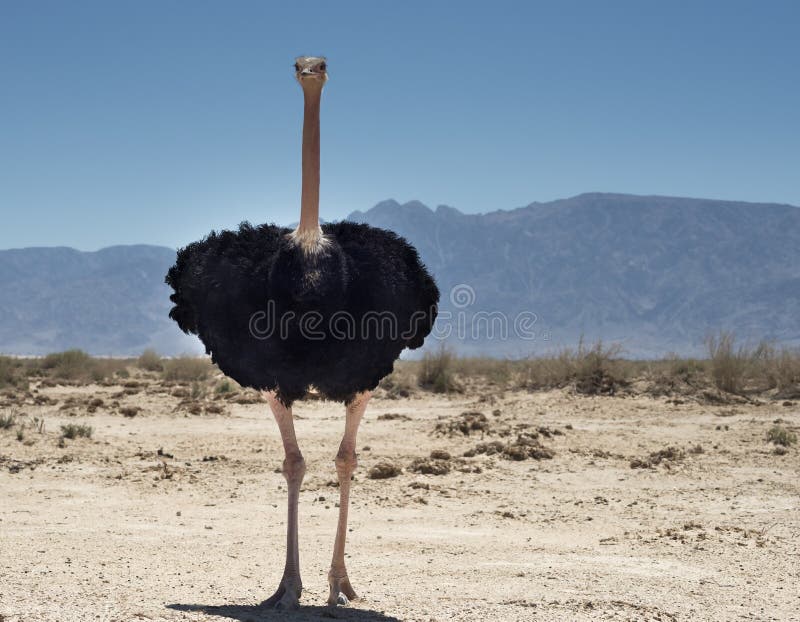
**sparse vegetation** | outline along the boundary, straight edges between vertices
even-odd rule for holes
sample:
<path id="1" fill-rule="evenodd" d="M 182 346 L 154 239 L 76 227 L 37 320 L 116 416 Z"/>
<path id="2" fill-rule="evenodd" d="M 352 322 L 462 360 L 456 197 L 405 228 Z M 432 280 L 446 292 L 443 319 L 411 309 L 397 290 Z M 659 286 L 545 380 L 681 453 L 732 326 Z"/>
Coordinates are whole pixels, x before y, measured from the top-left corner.
<path id="1" fill-rule="evenodd" d="M 48 370 L 52 370 L 54 374 L 61 378 L 65 378 L 78 377 L 78 375 L 91 367 L 93 363 L 93 359 L 84 351 L 77 349 L 62 351 L 64 352 L 51 353 L 45 356 L 41 363 L 42 368 Z"/>
<path id="2" fill-rule="evenodd" d="M 191 384 L 190 398 L 197 400 L 204 398 L 206 393 L 206 388 L 201 382 L 196 381 Z"/>
<path id="3" fill-rule="evenodd" d="M 168 359 L 164 361 L 164 378 L 167 380 L 183 382 L 201 381 L 207 379 L 212 370 L 212 365 L 209 359 L 184 356 L 172 359 Z"/>
<path id="4" fill-rule="evenodd" d="M 677 354 L 671 353 L 664 359 L 668 366 L 668 373 L 671 377 L 680 379 L 688 383 L 699 377 L 703 376 L 706 372 L 706 361 L 693 358 L 680 358 Z"/>
<path id="5" fill-rule="evenodd" d="M 484 391 L 489 402 L 506 390 L 543 390 L 570 388 L 577 393 L 591 395 L 614 395 L 621 391 L 640 391 L 653 396 L 670 396 L 674 398 L 693 395 L 705 401 L 724 403 L 726 393 L 742 396 L 769 393 L 769 397 L 782 400 L 800 399 L 800 349 L 778 348 L 764 341 L 756 347 L 746 347 L 737 343 L 733 333 L 724 331 L 706 341 L 709 359 L 684 358 L 671 354 L 660 360 L 640 361 L 623 359 L 620 345 L 600 342 L 590 344 L 581 340 L 575 348 L 565 348 L 539 356 L 516 360 L 481 357 L 460 357 L 444 346 L 416 360 L 398 360 L 392 373 L 380 382 L 384 397 L 407 398 L 421 391 L 448 394 L 476 390 Z M 158 374 L 171 388 L 172 395 L 203 401 L 209 396 L 231 397 L 238 403 L 261 401 L 228 379 L 218 379 L 218 370 L 207 358 L 185 356 L 172 359 L 162 358 L 152 349 L 133 359 L 94 358 L 79 349 L 50 354 L 40 359 L 20 359 L 0 355 L 0 388 L 26 389 L 31 381 L 44 388 L 63 383 L 74 385 L 93 383 L 122 384 L 127 395 L 132 395 L 146 388 L 148 374 Z M 103 404 L 87 407 L 91 413 Z M 40 393 L 34 400 L 48 399 Z"/>
<path id="6" fill-rule="evenodd" d="M 705 340 L 708 351 L 712 378 L 715 385 L 720 390 L 736 394 L 741 393 L 744 387 L 748 366 L 751 361 L 752 356 L 744 346 L 736 346 L 734 333 L 722 331 L 716 336 L 710 336 Z"/>
<path id="7" fill-rule="evenodd" d="M 116 359 L 94 358 L 82 350 L 73 349 L 65 351 L 46 355 L 39 363 L 39 367 L 55 380 L 71 382 L 95 382 L 105 379 L 125 367 L 125 361 Z"/>
<path id="8" fill-rule="evenodd" d="M 10 414 L 4 415 L 0 414 L 0 430 L 6 430 L 11 428 L 15 425 L 16 419 L 15 415 Z"/>
<path id="9" fill-rule="evenodd" d="M 165 368 L 161 357 L 154 349 L 145 349 L 139 357 L 137 361 L 137 366 L 141 369 L 152 372 L 161 372 Z"/>
<path id="10" fill-rule="evenodd" d="M 455 380 L 453 363 L 455 359 L 455 355 L 443 345 L 434 353 L 426 353 L 422 361 L 421 367 L 418 378 L 419 386 L 435 393 L 448 393 L 460 390 L 460 386 Z"/>
<path id="11" fill-rule="evenodd" d="M 93 427 L 83 424 L 68 424 L 60 426 L 62 438 L 70 439 L 70 440 L 78 438 L 91 438 L 93 431 Z"/>
<path id="12" fill-rule="evenodd" d="M 774 375 L 776 388 L 780 391 L 789 391 L 794 389 L 795 393 L 800 395 L 800 349 L 792 349 L 784 348 L 774 354 L 772 361 L 771 370 Z"/>
<path id="13" fill-rule="evenodd" d="M 797 435 L 793 432 L 782 426 L 778 425 L 774 425 L 767 431 L 766 440 L 778 446 L 788 447 L 794 444 L 797 440 Z"/>
<path id="14" fill-rule="evenodd" d="M 226 395 L 232 393 L 234 390 L 233 384 L 229 380 L 225 379 L 218 384 L 214 392 L 218 395 Z"/>
<path id="15" fill-rule="evenodd" d="M 131 418 L 136 416 L 140 412 L 141 408 L 134 406 L 126 406 L 120 408 L 120 413 L 125 417 Z"/>
<path id="16" fill-rule="evenodd" d="M 417 386 L 414 375 L 408 365 L 399 362 L 395 364 L 395 370 L 388 376 L 381 380 L 380 387 L 386 391 L 388 397 L 395 399 L 408 397 L 416 390 Z"/>
<path id="17" fill-rule="evenodd" d="M 711 399 L 709 389 L 716 387 L 721 391 L 740 395 L 775 390 L 781 399 L 800 399 L 800 350 L 776 349 L 763 342 L 753 349 L 737 345 L 733 334 L 723 332 L 707 341 L 710 359 L 685 358 L 671 354 L 660 360 L 649 361 L 623 359 L 620 345 L 597 342 L 590 344 L 580 341 L 577 347 L 519 360 L 494 359 L 483 357 L 459 357 L 445 348 L 427 354 L 420 360 L 398 361 L 392 374 L 383 380 L 380 385 L 390 397 L 407 397 L 420 389 L 437 393 L 463 392 L 467 388 L 483 384 L 500 391 L 516 389 L 541 390 L 571 387 L 578 393 L 590 395 L 602 394 L 611 395 L 630 389 L 632 381 L 645 381 L 647 388 L 643 390 L 652 395 L 706 394 L 703 399 Z"/>
<path id="18" fill-rule="evenodd" d="M 619 386 L 625 383 L 625 375 L 622 369 L 620 360 L 621 345 L 615 344 L 606 347 L 600 340 L 588 348 L 581 339 L 577 350 L 573 358 L 575 370 L 575 386 L 578 393 L 591 394 L 613 394 Z"/>
<path id="19" fill-rule="evenodd" d="M 6 356 L 0 356 L 0 389 L 8 387 L 18 388 L 27 389 L 27 380 L 23 375 L 23 362 L 17 359 Z"/>
<path id="20" fill-rule="evenodd" d="M 630 461 L 630 468 L 651 468 L 664 463 L 667 468 L 671 465 L 669 464 L 683 460 L 685 456 L 685 452 L 676 447 L 671 446 L 651 453 L 645 458 L 635 458 Z"/>

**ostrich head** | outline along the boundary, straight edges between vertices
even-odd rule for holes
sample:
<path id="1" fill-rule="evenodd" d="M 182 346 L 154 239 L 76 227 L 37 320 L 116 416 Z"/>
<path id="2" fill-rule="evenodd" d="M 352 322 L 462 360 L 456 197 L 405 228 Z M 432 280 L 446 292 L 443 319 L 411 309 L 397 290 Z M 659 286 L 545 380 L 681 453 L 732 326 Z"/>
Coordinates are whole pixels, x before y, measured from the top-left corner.
<path id="1" fill-rule="evenodd" d="M 310 87 L 321 88 L 328 79 L 326 57 L 301 56 L 297 58 L 294 66 L 297 80 L 304 89 Z"/>

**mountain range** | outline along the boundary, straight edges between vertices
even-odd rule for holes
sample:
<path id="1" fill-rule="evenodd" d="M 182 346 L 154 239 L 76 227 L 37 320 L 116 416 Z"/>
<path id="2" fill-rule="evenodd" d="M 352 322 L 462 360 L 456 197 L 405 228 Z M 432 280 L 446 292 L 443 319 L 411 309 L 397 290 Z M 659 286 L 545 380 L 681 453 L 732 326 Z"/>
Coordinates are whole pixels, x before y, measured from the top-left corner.
<path id="1" fill-rule="evenodd" d="M 384 201 L 365 212 L 355 211 L 347 219 L 393 230 L 414 243 L 442 290 L 441 318 L 427 348 L 442 340 L 465 354 L 521 357 L 575 344 L 580 338 L 620 343 L 628 357 L 660 356 L 666 353 L 698 354 L 707 335 L 726 328 L 746 340 L 766 339 L 800 345 L 800 209 L 795 206 L 668 197 L 591 193 L 556 201 L 479 214 L 466 214 L 445 205 L 432 210 L 419 202 Z M 181 333 L 167 315 L 170 304 L 163 276 L 176 257 L 173 248 L 140 245 L 109 247 L 96 252 L 83 252 L 65 247 L 0 250 L 0 353 L 40 354 L 76 346 L 100 355 L 134 355 L 151 346 L 163 354 L 202 351 L 198 341 Z"/>

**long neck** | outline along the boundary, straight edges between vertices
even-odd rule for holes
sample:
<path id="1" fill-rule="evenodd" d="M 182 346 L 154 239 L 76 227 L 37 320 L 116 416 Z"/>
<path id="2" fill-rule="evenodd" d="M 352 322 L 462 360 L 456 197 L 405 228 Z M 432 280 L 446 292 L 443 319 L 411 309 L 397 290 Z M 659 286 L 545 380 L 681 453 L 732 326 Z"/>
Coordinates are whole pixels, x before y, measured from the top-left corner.
<path id="1" fill-rule="evenodd" d="M 319 197 L 320 175 L 320 119 L 321 87 L 310 86 L 304 89 L 304 115 L 302 149 L 302 185 L 300 222 L 296 231 L 300 234 L 314 235 L 319 229 Z"/>

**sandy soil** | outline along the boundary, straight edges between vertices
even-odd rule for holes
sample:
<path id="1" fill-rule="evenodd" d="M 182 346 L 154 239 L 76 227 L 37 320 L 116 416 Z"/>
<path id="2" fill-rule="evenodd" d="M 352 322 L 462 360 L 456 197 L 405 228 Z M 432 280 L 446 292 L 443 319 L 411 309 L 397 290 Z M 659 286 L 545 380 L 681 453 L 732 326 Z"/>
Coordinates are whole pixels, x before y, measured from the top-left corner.
<path id="1" fill-rule="evenodd" d="M 50 387 L 35 394 L 53 400 L 48 404 L 6 402 L 1 411 L 45 418 L 43 433 L 29 425 L 21 442 L 12 428 L 0 433 L 0 618 L 4 622 L 119 620 L 257 621 L 279 619 L 430 620 L 800 620 L 800 454 L 796 445 L 779 457 L 764 438 L 776 418 L 796 429 L 800 422 L 800 403 L 765 402 L 761 404 L 709 405 L 646 397 L 588 398 L 563 391 L 446 397 L 419 396 L 404 400 L 374 399 L 361 429 L 348 544 L 348 570 L 361 600 L 332 614 L 324 607 L 338 496 L 332 459 L 343 427 L 343 407 L 317 400 L 296 405 L 296 428 L 308 465 L 300 509 L 301 560 L 305 588 L 299 613 L 262 612 L 256 605 L 273 592 L 283 568 L 285 485 L 280 473 L 281 443 L 265 404 L 219 400 L 223 413 L 188 415 L 168 389 L 155 383 L 137 387 Z M 513 460 L 501 453 L 460 457 L 481 442 L 498 441 L 501 450 L 525 432 L 529 449 L 552 449 L 554 458 Z M 450 471 L 442 475 L 410 472 L 410 463 L 441 449 L 454 457 L 421 465 Z M 85 423 L 93 426 L 93 438 L 58 441 L 60 424 Z M 482 411 L 490 430 L 457 431 L 464 411 Z M 403 467 L 397 478 L 369 479 L 368 470 L 385 459 Z M 632 469 L 630 461 L 670 447 L 678 448 L 650 467 Z M 133 418 L 119 413 L 128 404 L 142 408 Z M 88 399 L 100 397 L 104 403 L 88 415 Z"/>

